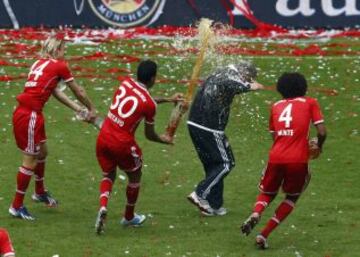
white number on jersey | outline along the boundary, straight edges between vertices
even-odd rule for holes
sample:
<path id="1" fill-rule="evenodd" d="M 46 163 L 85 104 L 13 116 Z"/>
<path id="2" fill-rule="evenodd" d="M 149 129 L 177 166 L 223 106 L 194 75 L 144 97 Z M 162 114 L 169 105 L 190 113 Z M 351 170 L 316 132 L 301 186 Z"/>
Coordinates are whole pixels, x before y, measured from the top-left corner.
<path id="1" fill-rule="evenodd" d="M 110 107 L 111 110 L 118 109 L 118 113 L 119 117 L 124 118 L 126 118 L 132 115 L 135 111 L 138 105 L 138 99 L 134 96 L 130 96 L 124 97 L 126 93 L 126 89 L 122 86 L 120 86 L 119 90 L 120 90 L 119 94 L 115 96 L 115 101 Z M 123 110 L 124 106 L 129 102 L 132 102 L 132 106 L 128 111 L 124 113 Z"/>
<path id="2" fill-rule="evenodd" d="M 290 124 L 292 120 L 292 104 L 290 104 L 286 106 L 279 117 L 278 121 L 281 122 L 285 122 L 285 128 L 290 128 Z"/>
<path id="3" fill-rule="evenodd" d="M 38 61 L 34 63 L 34 64 L 31 68 L 29 73 L 28 76 L 29 77 L 33 74 L 35 75 L 34 80 L 35 81 L 37 81 L 38 80 L 41 75 L 42 77 L 43 71 L 45 68 L 50 62 L 50 60 L 49 60 L 45 62 L 41 65 L 34 69 L 34 68 L 38 62 Z"/>

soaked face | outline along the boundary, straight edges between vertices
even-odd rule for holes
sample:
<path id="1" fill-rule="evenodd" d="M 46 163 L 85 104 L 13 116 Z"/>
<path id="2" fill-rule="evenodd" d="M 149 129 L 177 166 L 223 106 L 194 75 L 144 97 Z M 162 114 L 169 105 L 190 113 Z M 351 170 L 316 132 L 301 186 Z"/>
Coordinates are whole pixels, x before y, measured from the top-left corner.
<path id="1" fill-rule="evenodd" d="M 251 77 L 251 75 L 246 74 L 246 76 L 244 76 L 245 81 L 249 83 L 253 83 L 255 79 L 254 77 Z"/>

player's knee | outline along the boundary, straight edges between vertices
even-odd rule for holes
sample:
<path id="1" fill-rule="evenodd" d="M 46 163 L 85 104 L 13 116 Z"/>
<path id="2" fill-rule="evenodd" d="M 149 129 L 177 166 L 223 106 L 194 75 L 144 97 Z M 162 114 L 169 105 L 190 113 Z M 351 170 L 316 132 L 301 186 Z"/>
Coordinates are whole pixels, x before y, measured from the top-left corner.
<path id="1" fill-rule="evenodd" d="M 286 195 L 286 200 L 288 200 L 294 203 L 296 203 L 300 196 L 301 195 Z"/>
<path id="2" fill-rule="evenodd" d="M 231 171 L 235 166 L 235 162 L 228 162 L 224 164 L 226 165 L 225 166 L 228 171 Z"/>
<path id="3" fill-rule="evenodd" d="M 129 180 L 129 183 L 139 183 L 141 180 L 142 173 L 141 169 L 136 170 L 131 172 L 126 172 L 127 175 Z"/>
<path id="4" fill-rule="evenodd" d="M 28 155 L 25 154 L 23 157 L 23 159 L 22 166 L 32 170 L 35 169 L 35 168 L 37 164 L 37 158 L 36 156 Z"/>
<path id="5" fill-rule="evenodd" d="M 230 170 L 234 168 L 235 167 L 235 163 L 236 162 L 232 161 L 230 163 Z"/>
<path id="6" fill-rule="evenodd" d="M 46 159 L 48 155 L 48 151 L 47 148 L 40 148 L 40 151 L 38 155 L 37 154 L 37 159 L 40 160 L 44 160 Z"/>
<path id="7" fill-rule="evenodd" d="M 109 178 L 113 183 L 115 181 L 116 175 L 116 171 L 113 171 L 109 172 L 105 174 L 104 173 L 104 177 Z"/>

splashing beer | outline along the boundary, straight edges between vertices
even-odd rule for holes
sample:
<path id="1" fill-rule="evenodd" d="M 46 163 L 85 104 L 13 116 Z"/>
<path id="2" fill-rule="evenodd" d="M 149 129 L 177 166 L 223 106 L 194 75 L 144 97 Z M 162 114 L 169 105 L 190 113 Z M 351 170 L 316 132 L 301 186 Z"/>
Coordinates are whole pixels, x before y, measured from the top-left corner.
<path id="1" fill-rule="evenodd" d="M 211 28 L 213 22 L 212 20 L 203 18 L 200 21 L 198 28 L 199 46 L 200 50 L 193 68 L 192 75 L 188 87 L 184 102 L 178 103 L 172 112 L 170 118 L 170 120 L 166 129 L 166 135 L 169 139 L 173 140 L 176 130 L 180 122 L 182 117 L 186 112 L 189 108 L 192 99 L 195 86 L 197 85 L 200 74 L 201 69 L 205 58 L 205 54 L 210 42 L 214 37 L 214 33 Z"/>

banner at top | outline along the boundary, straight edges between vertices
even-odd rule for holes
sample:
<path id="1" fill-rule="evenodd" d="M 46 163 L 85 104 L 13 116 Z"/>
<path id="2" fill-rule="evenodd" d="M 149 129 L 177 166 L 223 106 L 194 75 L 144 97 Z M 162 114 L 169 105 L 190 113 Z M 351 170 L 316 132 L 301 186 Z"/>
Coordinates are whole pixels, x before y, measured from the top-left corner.
<path id="1" fill-rule="evenodd" d="M 254 25 L 246 19 L 240 10 L 244 5 L 244 0 L 63 0 L 59 1 L 49 0 L 18 0 L 14 1 L 0 0 L 0 27 L 13 28 L 29 26 L 38 26 L 57 27 L 61 26 L 88 27 L 110 27 L 129 28 L 141 26 L 159 26 L 163 25 L 182 26 L 191 25 L 202 17 L 207 17 L 216 21 L 232 25 L 237 28 L 250 28 Z M 259 20 L 271 24 L 275 24 L 287 28 L 331 28 L 360 27 L 360 0 L 247 0 L 252 13 Z"/>

